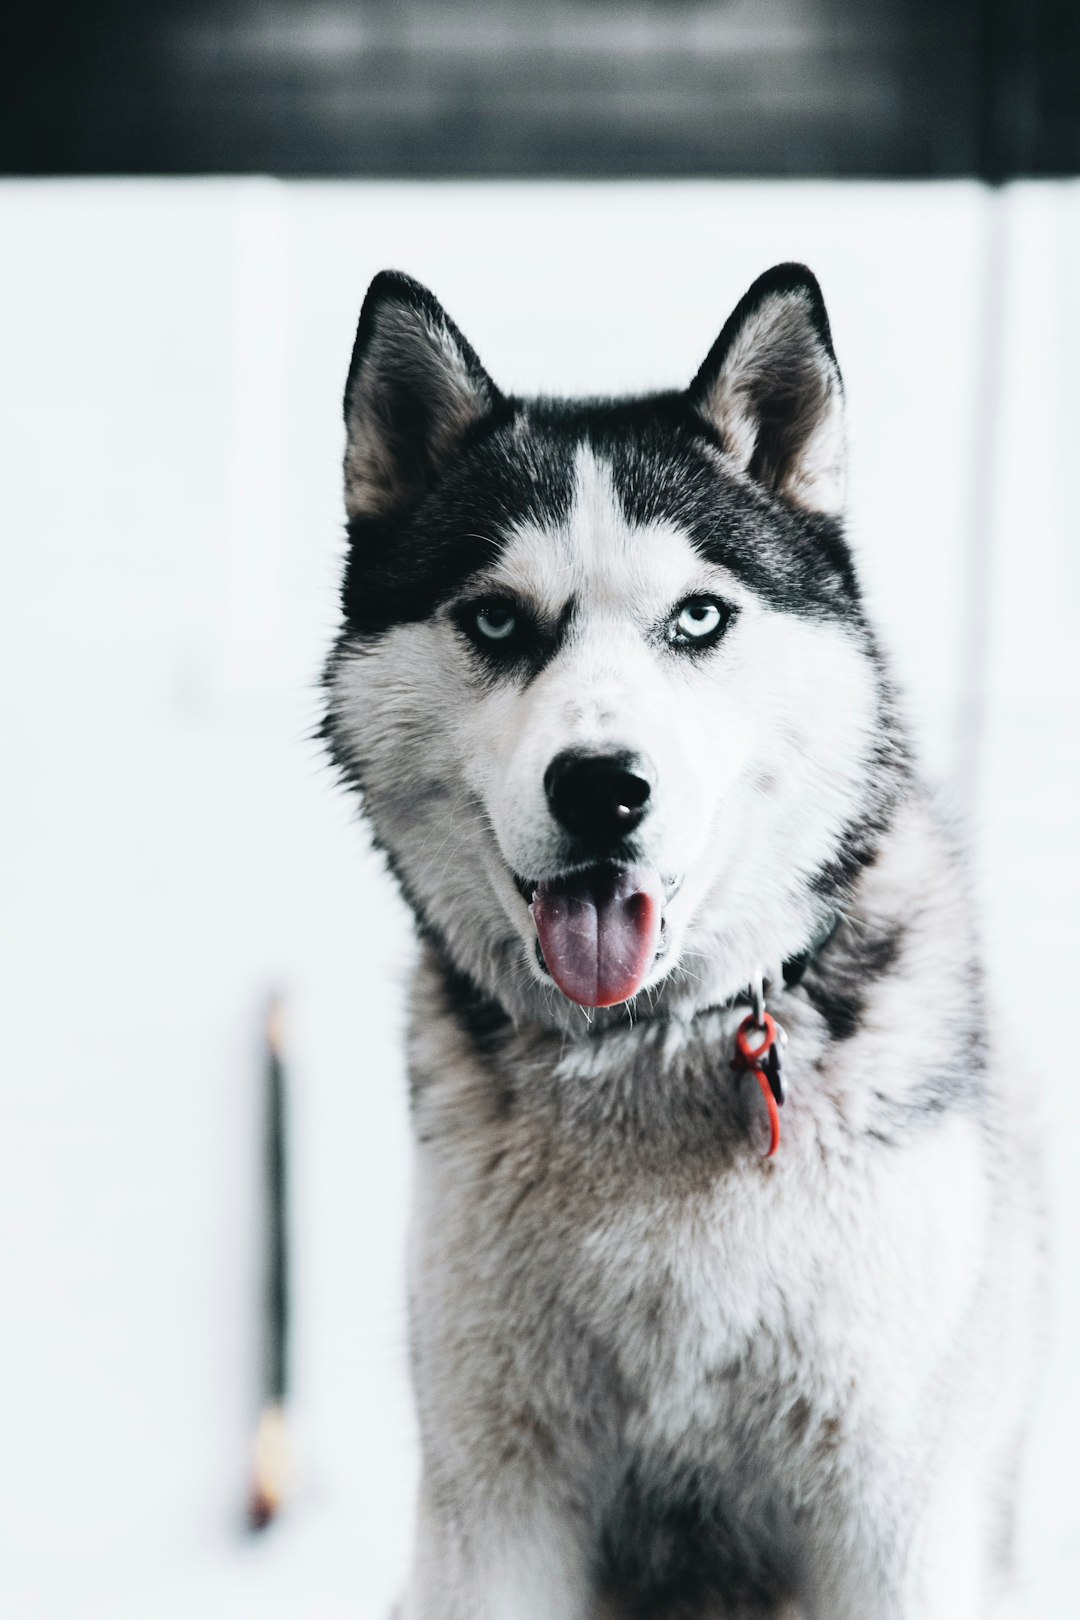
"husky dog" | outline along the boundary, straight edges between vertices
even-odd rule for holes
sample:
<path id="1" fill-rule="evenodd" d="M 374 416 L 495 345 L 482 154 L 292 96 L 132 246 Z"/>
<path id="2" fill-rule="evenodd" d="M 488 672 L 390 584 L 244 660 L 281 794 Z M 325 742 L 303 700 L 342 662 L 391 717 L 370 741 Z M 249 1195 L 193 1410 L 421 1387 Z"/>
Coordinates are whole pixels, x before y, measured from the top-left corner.
<path id="1" fill-rule="evenodd" d="M 1008 1585 L 1015 1476 L 1033 1355 L 1037 1224 L 1020 1113 L 987 1044 L 965 881 L 915 767 L 843 535 L 844 437 L 841 382 L 819 285 L 803 266 L 780 265 L 753 284 L 687 390 L 617 401 L 524 400 L 502 393 L 431 293 L 399 273 L 377 276 L 361 314 L 345 397 L 348 552 L 341 633 L 328 664 L 326 738 L 415 914 L 423 947 L 412 994 L 409 1057 L 416 1166 L 410 1265 L 412 1363 L 422 1442 L 421 1500 L 403 1620 L 577 1620 L 800 1615 L 810 1620 L 972 1620 L 992 1612 Z"/>

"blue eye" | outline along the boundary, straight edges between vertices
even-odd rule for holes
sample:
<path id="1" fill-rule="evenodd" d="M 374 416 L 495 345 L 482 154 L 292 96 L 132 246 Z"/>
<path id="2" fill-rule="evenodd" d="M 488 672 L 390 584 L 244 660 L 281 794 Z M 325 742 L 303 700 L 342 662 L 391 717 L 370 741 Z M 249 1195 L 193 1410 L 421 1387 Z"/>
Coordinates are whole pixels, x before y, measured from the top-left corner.
<path id="1" fill-rule="evenodd" d="M 680 612 L 676 621 L 676 626 L 679 632 L 693 638 L 701 637 L 709 634 L 718 626 L 720 619 L 720 610 L 715 602 L 699 602 L 685 605 Z"/>
<path id="2" fill-rule="evenodd" d="M 717 639 L 731 618 L 732 610 L 714 598 L 700 597 L 689 599 L 682 604 L 669 623 L 668 638 L 674 646 L 700 645 Z"/>
<path id="3" fill-rule="evenodd" d="M 513 635 L 517 626 L 516 616 L 504 603 L 490 603 L 476 609 L 474 622 L 477 630 L 484 638 L 494 642 L 505 641 Z"/>
<path id="4" fill-rule="evenodd" d="M 537 649 L 539 637 L 538 627 L 529 609 L 508 596 L 489 596 L 461 602 L 453 608 L 452 615 L 457 627 L 490 667 L 516 668 Z"/>

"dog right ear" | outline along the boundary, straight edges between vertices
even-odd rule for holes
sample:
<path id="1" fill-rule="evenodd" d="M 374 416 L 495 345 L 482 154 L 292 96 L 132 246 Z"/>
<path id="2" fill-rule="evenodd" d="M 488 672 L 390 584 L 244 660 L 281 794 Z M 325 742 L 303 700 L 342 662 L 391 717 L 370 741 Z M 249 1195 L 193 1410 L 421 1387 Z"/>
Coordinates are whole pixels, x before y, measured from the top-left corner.
<path id="1" fill-rule="evenodd" d="M 471 429 L 494 409 L 501 397 L 471 347 L 427 288 L 400 272 L 383 271 L 371 283 L 361 311 L 344 397 L 347 440 L 344 466 L 346 510 L 349 518 L 383 518 L 408 512 L 425 496 Z"/>
<path id="2" fill-rule="evenodd" d="M 767 490 L 805 511 L 837 516 L 843 505 L 845 465 L 843 390 L 821 291 L 812 273 L 800 264 L 781 264 L 759 277 L 736 307 L 688 392 L 692 405 L 713 428 L 738 467 Z"/>

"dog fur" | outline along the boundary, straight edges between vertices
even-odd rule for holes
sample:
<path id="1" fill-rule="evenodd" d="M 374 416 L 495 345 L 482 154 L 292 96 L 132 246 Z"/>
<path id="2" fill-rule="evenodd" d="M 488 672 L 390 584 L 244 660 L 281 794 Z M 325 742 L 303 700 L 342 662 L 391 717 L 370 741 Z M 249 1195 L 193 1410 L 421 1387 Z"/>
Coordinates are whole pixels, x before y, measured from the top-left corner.
<path id="1" fill-rule="evenodd" d="M 412 994 L 409 1052 L 416 1166 L 409 1274 L 412 1360 L 423 1452 L 416 1544 L 402 1620 L 751 1620 L 977 1620 L 1008 1592 L 1016 1477 L 1038 1319 L 1036 1196 L 1022 1113 L 989 1044 L 963 869 L 917 771 L 843 535 L 844 398 L 821 293 L 808 270 L 788 264 L 763 275 L 741 301 L 688 390 L 625 401 L 522 400 L 503 395 L 433 296 L 402 274 L 377 276 L 364 303 L 346 390 L 348 550 L 341 633 L 328 664 L 326 738 L 416 916 L 422 949 Z M 594 861 L 646 864 L 663 878 L 663 922 L 656 956 L 632 1000 L 587 1012 L 556 987 L 537 943 L 536 886 Z M 554 817 L 544 773 L 566 751 L 647 761 L 651 795 L 642 823 L 608 848 L 587 847 Z M 773 1160 L 759 1156 L 761 1094 L 732 1064 L 747 988 L 761 972 L 788 1037 L 782 1147 Z M 706 646 L 684 636 L 681 609 L 703 601 L 718 627 Z"/>

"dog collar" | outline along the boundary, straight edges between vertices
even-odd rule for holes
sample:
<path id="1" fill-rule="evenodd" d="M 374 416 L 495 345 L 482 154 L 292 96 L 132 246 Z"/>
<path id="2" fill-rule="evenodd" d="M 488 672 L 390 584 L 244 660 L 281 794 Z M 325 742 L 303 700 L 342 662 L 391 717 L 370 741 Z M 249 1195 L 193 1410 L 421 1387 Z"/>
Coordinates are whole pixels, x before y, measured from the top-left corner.
<path id="1" fill-rule="evenodd" d="M 841 920 L 840 912 L 830 911 L 819 925 L 805 949 L 799 954 L 784 961 L 781 968 L 783 986 L 788 989 L 796 987 L 801 981 L 807 970 L 817 958 L 834 936 Z"/>
<path id="2" fill-rule="evenodd" d="M 769 996 L 798 987 L 806 973 L 834 936 L 841 920 L 840 913 L 830 911 L 815 931 L 805 948 L 797 954 L 783 961 L 777 974 L 760 967 L 750 983 L 723 1002 L 711 1003 L 704 1011 L 732 1010 L 740 1006 L 747 1006 L 757 1011 L 763 1011 L 764 1002 Z"/>

